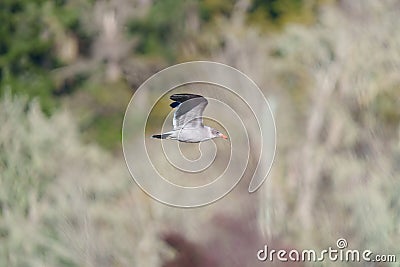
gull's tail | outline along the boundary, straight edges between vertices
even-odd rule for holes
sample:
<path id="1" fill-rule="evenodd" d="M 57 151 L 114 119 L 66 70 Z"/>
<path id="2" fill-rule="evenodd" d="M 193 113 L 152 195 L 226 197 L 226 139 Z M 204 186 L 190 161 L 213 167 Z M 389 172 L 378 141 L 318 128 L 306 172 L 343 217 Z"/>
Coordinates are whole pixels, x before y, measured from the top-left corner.
<path id="1" fill-rule="evenodd" d="M 166 134 L 156 135 L 152 135 L 152 138 L 163 139 L 165 139 L 171 135 L 170 133 L 164 133 Z"/>

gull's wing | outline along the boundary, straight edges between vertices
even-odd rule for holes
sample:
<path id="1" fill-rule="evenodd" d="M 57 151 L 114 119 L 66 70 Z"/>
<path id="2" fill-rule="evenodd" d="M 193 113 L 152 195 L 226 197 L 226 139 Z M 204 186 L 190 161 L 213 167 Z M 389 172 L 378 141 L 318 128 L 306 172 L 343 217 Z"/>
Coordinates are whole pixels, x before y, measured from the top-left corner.
<path id="1" fill-rule="evenodd" d="M 173 122 L 173 126 L 175 130 L 185 128 L 196 128 L 203 127 L 203 119 L 202 121 L 203 112 L 208 103 L 208 102 L 204 97 L 200 95 L 190 94 L 174 94 L 169 98 L 174 101 L 170 106 L 174 108 L 178 107 L 174 114 Z"/>

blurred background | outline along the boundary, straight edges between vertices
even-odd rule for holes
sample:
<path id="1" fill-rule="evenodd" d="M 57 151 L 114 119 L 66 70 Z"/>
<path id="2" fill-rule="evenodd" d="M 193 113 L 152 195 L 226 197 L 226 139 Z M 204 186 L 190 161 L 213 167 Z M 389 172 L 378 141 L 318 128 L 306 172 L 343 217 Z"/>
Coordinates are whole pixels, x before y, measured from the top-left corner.
<path id="1" fill-rule="evenodd" d="M 0 0 L 0 266 L 161 266 L 165 267 L 268 266 L 333 266 L 332 262 L 282 264 L 257 262 L 256 253 L 265 243 L 274 248 L 321 249 L 336 247 L 337 238 L 346 238 L 351 249 L 369 249 L 376 253 L 400 255 L 400 0 L 207 0 L 203 1 L 141 0 Z M 250 177 L 245 177 L 233 192 L 217 203 L 198 209 L 179 209 L 160 204 L 143 193 L 130 177 L 121 151 L 121 128 L 125 109 L 132 95 L 142 82 L 164 67 L 192 60 L 212 60 L 236 67 L 255 81 L 269 100 L 275 116 L 277 131 L 277 151 L 272 171 L 260 190 L 250 196 L 246 191 Z M 342 263 L 336 266 L 399 266 L 391 263 Z"/>

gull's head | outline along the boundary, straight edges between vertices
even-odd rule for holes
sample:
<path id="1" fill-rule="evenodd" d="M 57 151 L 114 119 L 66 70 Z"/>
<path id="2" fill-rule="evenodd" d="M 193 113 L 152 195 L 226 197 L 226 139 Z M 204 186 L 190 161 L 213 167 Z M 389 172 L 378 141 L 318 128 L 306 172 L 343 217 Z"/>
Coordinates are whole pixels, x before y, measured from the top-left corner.
<path id="1" fill-rule="evenodd" d="M 217 138 L 219 137 L 224 139 L 228 139 L 228 137 L 222 133 L 215 129 L 211 128 L 210 127 L 212 138 Z"/>

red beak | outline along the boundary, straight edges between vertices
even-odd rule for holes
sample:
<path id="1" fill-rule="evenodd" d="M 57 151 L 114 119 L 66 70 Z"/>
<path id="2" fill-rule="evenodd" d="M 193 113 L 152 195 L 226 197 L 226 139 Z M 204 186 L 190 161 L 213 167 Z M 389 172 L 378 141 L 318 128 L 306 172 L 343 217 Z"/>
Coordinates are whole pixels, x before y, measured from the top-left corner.
<path id="1" fill-rule="evenodd" d="M 220 132 L 219 136 L 224 139 L 226 139 L 224 140 L 228 139 L 228 137 L 221 133 Z"/>

